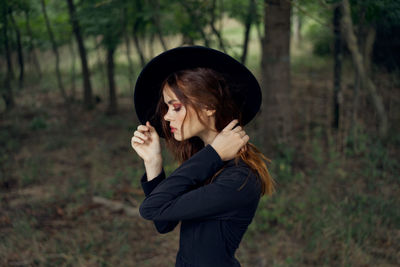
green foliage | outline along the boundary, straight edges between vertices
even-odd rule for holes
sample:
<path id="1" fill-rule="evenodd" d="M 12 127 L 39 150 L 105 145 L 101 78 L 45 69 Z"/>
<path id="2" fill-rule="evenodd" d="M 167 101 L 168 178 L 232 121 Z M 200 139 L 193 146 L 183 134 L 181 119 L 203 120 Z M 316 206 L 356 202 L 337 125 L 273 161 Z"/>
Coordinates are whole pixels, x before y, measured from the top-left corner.
<path id="1" fill-rule="evenodd" d="M 81 5 L 77 12 L 78 14 L 78 18 L 87 36 L 101 37 L 101 44 L 106 48 L 112 50 L 116 49 L 121 40 L 123 29 L 123 8 L 125 8 L 124 1 L 120 0 L 116 1 L 87 0 L 81 3 Z"/>
<path id="2" fill-rule="evenodd" d="M 291 147 L 283 143 L 282 144 L 278 144 L 276 147 L 277 155 L 276 155 L 271 163 L 271 175 L 274 177 L 279 177 L 279 182 L 282 183 L 286 183 L 292 181 L 294 178 L 292 170 L 292 167 L 295 154 L 295 150 Z"/>
<path id="3" fill-rule="evenodd" d="M 40 130 L 42 129 L 46 129 L 48 126 L 45 119 L 43 117 L 39 116 L 35 116 L 30 123 L 29 128 L 34 131 Z"/>
<path id="4" fill-rule="evenodd" d="M 39 184 L 46 180 L 46 179 L 52 175 L 51 166 L 47 160 L 41 156 L 33 156 L 26 159 L 23 163 L 18 175 L 19 177 L 19 184 L 21 187 L 25 187 L 29 185 Z"/>
<path id="5" fill-rule="evenodd" d="M 359 25 L 364 24 L 376 25 L 378 23 L 383 24 L 387 26 L 392 25 L 400 25 L 400 2 L 391 0 L 378 0 L 380 1 L 372 0 L 366 0 L 362 1 L 354 0 L 350 0 L 351 6 L 352 19 L 354 23 Z"/>
<path id="6" fill-rule="evenodd" d="M 8 186 L 12 185 L 14 181 L 14 177 L 10 175 L 8 169 L 13 160 L 12 154 L 19 149 L 21 145 L 20 139 L 22 135 L 21 131 L 18 126 L 13 125 L 8 126 L 4 126 L 0 128 L 0 185 Z"/>
<path id="7" fill-rule="evenodd" d="M 229 0 L 227 1 L 225 0 L 223 4 L 226 11 L 228 15 L 229 16 L 236 19 L 243 24 L 245 24 L 247 19 L 249 15 L 249 5 L 251 1 L 249 0 Z M 263 19 L 264 5 L 264 1 L 262 0 L 254 0 L 255 4 L 255 11 L 251 16 L 252 21 L 256 24 L 260 24 L 261 23 Z"/>
<path id="8" fill-rule="evenodd" d="M 319 56 L 327 56 L 332 54 L 333 50 L 333 39 L 334 37 L 332 31 L 328 30 L 326 26 L 319 23 L 319 22 L 323 22 L 327 25 L 331 24 L 332 14 L 328 14 L 324 17 L 318 17 L 318 22 L 314 20 L 308 20 L 303 27 L 304 34 L 306 38 L 310 40 L 313 46 L 313 54 Z"/>

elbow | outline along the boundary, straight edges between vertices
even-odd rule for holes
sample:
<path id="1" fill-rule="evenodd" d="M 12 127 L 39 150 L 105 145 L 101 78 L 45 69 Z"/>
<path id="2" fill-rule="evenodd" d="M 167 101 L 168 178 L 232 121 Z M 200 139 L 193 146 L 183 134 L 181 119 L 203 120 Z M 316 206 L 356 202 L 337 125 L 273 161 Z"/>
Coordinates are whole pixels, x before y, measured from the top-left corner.
<path id="1" fill-rule="evenodd" d="M 164 234 L 171 232 L 174 228 L 171 228 L 167 226 L 161 226 L 156 223 L 155 224 L 156 230 L 159 232 L 157 233 Z"/>
<path id="2" fill-rule="evenodd" d="M 139 207 L 139 212 L 141 216 L 142 217 L 147 220 L 152 220 L 154 219 L 154 215 L 151 208 L 147 207 L 146 202 L 145 204 L 145 200 Z"/>

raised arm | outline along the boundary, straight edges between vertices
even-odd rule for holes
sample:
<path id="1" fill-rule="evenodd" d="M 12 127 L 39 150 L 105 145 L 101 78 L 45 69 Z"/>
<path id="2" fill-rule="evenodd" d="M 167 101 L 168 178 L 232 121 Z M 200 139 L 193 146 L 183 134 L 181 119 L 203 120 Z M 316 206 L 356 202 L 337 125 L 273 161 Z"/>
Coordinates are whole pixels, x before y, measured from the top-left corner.
<path id="1" fill-rule="evenodd" d="M 139 210 L 142 217 L 149 220 L 174 221 L 179 220 L 202 219 L 228 219 L 232 217 L 238 209 L 257 199 L 260 193 L 260 188 L 257 184 L 255 175 L 248 168 L 241 166 L 231 166 L 223 170 L 213 183 L 193 189 L 197 185 L 202 183 L 220 169 L 225 164 L 211 145 L 207 145 L 185 162 L 167 178 L 159 183 L 155 189 L 149 194 L 141 204 Z M 245 181 L 249 179 L 242 189 L 238 190 Z"/>

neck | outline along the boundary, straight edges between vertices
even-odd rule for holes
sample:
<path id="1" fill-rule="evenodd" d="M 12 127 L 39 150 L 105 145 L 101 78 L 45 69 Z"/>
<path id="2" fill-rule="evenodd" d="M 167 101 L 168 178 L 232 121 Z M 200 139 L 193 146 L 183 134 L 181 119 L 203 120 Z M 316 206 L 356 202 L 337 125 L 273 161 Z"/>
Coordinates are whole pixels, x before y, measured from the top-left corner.
<path id="1" fill-rule="evenodd" d="M 204 141 L 204 146 L 206 146 L 209 144 L 211 144 L 219 133 L 215 128 L 215 117 L 208 117 L 208 122 L 207 120 L 208 125 L 212 125 L 212 129 L 205 129 L 197 135 L 202 139 L 203 143 Z"/>
<path id="2" fill-rule="evenodd" d="M 206 145 L 211 144 L 218 134 L 218 132 L 217 131 L 213 131 L 209 130 L 200 135 L 199 136 L 202 140 L 203 141 L 205 146 L 208 146 Z"/>

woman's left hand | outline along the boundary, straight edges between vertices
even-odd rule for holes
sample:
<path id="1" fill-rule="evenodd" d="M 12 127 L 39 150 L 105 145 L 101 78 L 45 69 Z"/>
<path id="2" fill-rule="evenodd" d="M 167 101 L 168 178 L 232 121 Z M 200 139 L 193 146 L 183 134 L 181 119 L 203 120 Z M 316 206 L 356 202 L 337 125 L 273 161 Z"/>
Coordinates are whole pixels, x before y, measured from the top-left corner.
<path id="1" fill-rule="evenodd" d="M 238 127 L 233 128 L 239 121 L 235 119 L 226 126 L 216 137 L 211 144 L 211 145 L 216 151 L 219 155 L 223 161 L 231 160 L 236 156 L 237 152 L 245 146 L 249 139 L 249 137 L 246 133 L 241 126 L 236 126 Z"/>

